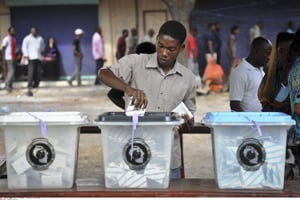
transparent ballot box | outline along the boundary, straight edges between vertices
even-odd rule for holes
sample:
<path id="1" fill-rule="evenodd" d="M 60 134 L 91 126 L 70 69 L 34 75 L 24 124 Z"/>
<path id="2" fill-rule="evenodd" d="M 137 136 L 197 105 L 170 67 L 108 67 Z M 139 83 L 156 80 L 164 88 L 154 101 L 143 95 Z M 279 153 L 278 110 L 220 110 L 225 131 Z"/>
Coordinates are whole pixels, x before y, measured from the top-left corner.
<path id="1" fill-rule="evenodd" d="M 275 112 L 207 112 L 202 122 L 213 129 L 212 138 L 214 161 L 215 176 L 217 184 L 220 189 L 283 189 L 284 185 L 285 158 L 286 152 L 287 130 L 296 123 L 290 116 L 283 113 Z"/>
<path id="2" fill-rule="evenodd" d="M 138 116 L 138 122 L 133 123 L 133 116 L 126 116 L 124 112 L 109 112 L 101 115 L 98 118 L 95 122 L 101 130 L 102 136 L 105 179 L 105 186 L 108 188 L 167 188 L 169 185 L 170 173 L 171 155 L 174 138 L 174 128 L 184 121 L 174 113 L 156 112 L 147 112 L 142 116 Z M 136 125 L 135 130 L 133 127 L 134 124 Z"/>
<path id="3" fill-rule="evenodd" d="M 79 126 L 88 122 L 87 117 L 79 112 L 13 112 L 6 115 L 0 116 L 0 126 L 4 133 L 5 139 L 6 162 L 8 185 L 8 189 L 23 189 L 56 188 L 70 188 L 73 186 L 77 163 L 78 142 L 79 134 Z"/>

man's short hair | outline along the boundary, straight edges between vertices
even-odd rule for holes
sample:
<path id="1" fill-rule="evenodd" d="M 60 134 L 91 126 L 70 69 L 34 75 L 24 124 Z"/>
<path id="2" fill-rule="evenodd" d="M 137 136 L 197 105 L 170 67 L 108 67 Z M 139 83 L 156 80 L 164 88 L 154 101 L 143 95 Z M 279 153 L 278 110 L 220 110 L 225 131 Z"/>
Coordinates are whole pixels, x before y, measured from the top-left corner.
<path id="1" fill-rule="evenodd" d="M 160 27 L 158 35 L 167 35 L 179 41 L 181 45 L 182 44 L 183 44 L 186 38 L 186 30 L 184 26 L 179 22 L 174 20 L 171 20 L 166 22 Z"/>

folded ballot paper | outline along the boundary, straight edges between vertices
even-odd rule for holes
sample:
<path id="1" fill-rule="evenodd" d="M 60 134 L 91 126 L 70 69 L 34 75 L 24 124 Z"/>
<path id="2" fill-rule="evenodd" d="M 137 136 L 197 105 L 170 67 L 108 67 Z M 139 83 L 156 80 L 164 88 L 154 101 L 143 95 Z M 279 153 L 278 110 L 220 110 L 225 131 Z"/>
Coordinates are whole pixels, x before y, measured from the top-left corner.
<path id="1" fill-rule="evenodd" d="M 127 117 L 128 116 L 132 116 L 135 115 L 140 116 L 144 116 L 144 114 L 146 110 L 144 109 L 137 109 L 134 104 L 133 102 L 133 98 L 131 96 L 131 98 L 125 113 Z"/>
<path id="2" fill-rule="evenodd" d="M 174 112 L 175 112 L 179 114 L 180 115 L 184 115 L 184 114 L 188 115 L 188 116 L 190 119 L 194 117 L 193 116 L 192 114 L 183 102 L 181 102 L 176 108 L 171 111 Z"/>

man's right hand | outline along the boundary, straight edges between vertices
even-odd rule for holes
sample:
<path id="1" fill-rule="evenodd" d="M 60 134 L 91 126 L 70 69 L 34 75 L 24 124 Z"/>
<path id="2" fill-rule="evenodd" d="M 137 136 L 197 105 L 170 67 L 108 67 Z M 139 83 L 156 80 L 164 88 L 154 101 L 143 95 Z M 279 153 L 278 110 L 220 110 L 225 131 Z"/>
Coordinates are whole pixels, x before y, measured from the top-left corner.
<path id="1" fill-rule="evenodd" d="M 134 102 L 135 107 L 139 109 L 142 108 L 140 109 L 145 109 L 148 103 L 148 100 L 145 93 L 141 90 L 135 89 L 128 86 L 125 91 L 125 93 L 129 96 L 133 98 L 132 101 L 133 102 Z"/>

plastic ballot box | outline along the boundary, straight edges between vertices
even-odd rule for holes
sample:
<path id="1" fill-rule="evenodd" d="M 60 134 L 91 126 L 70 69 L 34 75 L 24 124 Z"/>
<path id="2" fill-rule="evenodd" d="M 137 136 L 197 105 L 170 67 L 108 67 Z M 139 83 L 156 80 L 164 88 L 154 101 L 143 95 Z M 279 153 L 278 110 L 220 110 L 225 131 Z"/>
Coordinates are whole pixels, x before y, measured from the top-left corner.
<path id="1" fill-rule="evenodd" d="M 284 185 L 285 158 L 286 150 L 287 130 L 296 123 L 290 116 L 283 113 L 275 112 L 207 112 L 202 122 L 213 129 L 212 138 L 214 160 L 215 176 L 218 187 L 222 189 L 228 189 L 232 188 L 237 189 L 283 189 Z"/>
<path id="2" fill-rule="evenodd" d="M 88 122 L 87 117 L 79 112 L 13 112 L 6 115 L 0 115 L 0 128 L 4 133 L 5 141 L 6 161 L 8 185 L 8 189 L 19 189 L 60 188 L 70 188 L 74 185 L 74 180 L 77 163 L 78 142 L 79 134 L 79 126 Z"/>
<path id="3" fill-rule="evenodd" d="M 105 178 L 105 186 L 108 188 L 167 188 L 169 185 L 170 173 L 171 155 L 174 138 L 174 130 L 178 125 L 183 123 L 183 121 L 176 113 L 154 112 L 147 112 L 142 116 L 135 117 L 133 116 L 126 116 L 124 112 L 110 112 L 100 115 L 95 122 L 101 130 L 102 136 L 104 166 Z"/>

